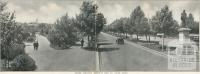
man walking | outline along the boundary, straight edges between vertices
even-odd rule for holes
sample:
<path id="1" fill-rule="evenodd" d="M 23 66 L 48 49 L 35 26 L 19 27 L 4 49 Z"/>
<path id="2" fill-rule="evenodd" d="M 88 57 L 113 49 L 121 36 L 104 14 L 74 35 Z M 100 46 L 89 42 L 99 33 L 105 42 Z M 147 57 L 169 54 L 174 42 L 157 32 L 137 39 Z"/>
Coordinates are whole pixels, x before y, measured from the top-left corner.
<path id="1" fill-rule="evenodd" d="M 36 50 L 38 50 L 39 44 L 37 40 L 36 45 Z"/>
<path id="2" fill-rule="evenodd" d="M 83 48 L 84 43 L 84 39 L 82 37 L 81 44 L 81 48 Z"/>
<path id="3" fill-rule="evenodd" d="M 34 50 L 38 50 L 39 45 L 38 41 L 33 43 L 34 49 Z"/>

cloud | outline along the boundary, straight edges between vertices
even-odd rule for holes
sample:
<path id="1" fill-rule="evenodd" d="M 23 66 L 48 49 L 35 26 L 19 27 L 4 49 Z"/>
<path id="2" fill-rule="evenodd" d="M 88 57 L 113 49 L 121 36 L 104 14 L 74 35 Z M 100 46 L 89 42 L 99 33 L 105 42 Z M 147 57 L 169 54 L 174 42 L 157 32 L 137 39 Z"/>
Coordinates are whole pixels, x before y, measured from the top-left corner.
<path id="1" fill-rule="evenodd" d="M 115 20 L 116 19 L 123 17 L 129 17 L 131 13 L 134 9 L 135 8 L 140 5 L 146 16 L 146 17 L 151 18 L 151 16 L 155 15 L 156 11 L 158 11 L 163 7 L 166 5 L 168 5 L 170 9 L 171 11 L 172 9 L 174 19 L 178 21 L 180 24 L 180 16 L 184 8 L 188 14 L 191 13 L 194 15 L 194 19 L 197 21 L 199 20 L 200 16 L 200 8 L 199 10 L 200 4 L 200 0 L 177 0 L 179 1 L 171 0 L 166 0 L 168 1 L 163 0 L 159 1 L 155 0 L 141 0 L 143 1 L 135 0 L 98 0 L 99 10 L 99 12 L 103 13 L 106 18 L 108 22 L 108 24 Z M 8 5 L 9 11 L 15 11 L 16 13 L 16 21 L 23 22 L 32 22 L 36 20 L 37 17 L 40 23 L 41 22 L 54 23 L 56 19 L 57 19 L 66 13 L 71 17 L 73 17 L 80 12 L 80 9 L 79 9 L 82 3 L 82 0 L 8 0 Z"/>
<path id="2" fill-rule="evenodd" d="M 41 6 L 40 9 L 42 12 L 52 12 L 53 10 L 53 12 L 62 10 L 63 8 L 54 3 L 49 3 L 49 4 L 45 6 Z"/>
<path id="3" fill-rule="evenodd" d="M 150 7 L 152 6 L 148 3 L 146 2 L 142 4 L 141 7 L 145 14 L 147 18 L 151 18 L 149 17 L 155 15 L 156 11 L 155 13 L 156 9 L 155 11 L 153 7 Z"/>
<path id="4" fill-rule="evenodd" d="M 25 6 L 25 8 L 22 6 L 12 3 L 8 3 L 8 7 L 9 9 L 7 10 L 11 11 L 15 11 L 16 13 L 16 21 L 21 22 L 34 22 L 37 18 L 39 21 L 40 22 L 54 23 L 56 19 L 57 19 L 63 15 L 67 13 L 70 15 L 68 16 L 74 17 L 77 13 L 78 15 L 79 9 L 76 5 L 69 5 L 66 7 L 64 7 L 55 3 L 49 2 L 48 3 L 47 2 L 45 6 L 44 4 L 39 6 L 38 7 L 37 9 L 33 8 L 31 8 L 27 9 Z"/>
<path id="5" fill-rule="evenodd" d="M 113 6 L 107 5 L 103 6 L 107 8 L 100 8 L 100 12 L 102 12 L 107 20 L 108 22 L 109 23 L 110 23 L 115 20 L 121 17 L 125 17 L 129 15 L 126 15 L 123 9 L 125 9 L 119 4 L 114 4 Z M 112 12 L 108 12 L 111 11 L 112 10 Z"/>

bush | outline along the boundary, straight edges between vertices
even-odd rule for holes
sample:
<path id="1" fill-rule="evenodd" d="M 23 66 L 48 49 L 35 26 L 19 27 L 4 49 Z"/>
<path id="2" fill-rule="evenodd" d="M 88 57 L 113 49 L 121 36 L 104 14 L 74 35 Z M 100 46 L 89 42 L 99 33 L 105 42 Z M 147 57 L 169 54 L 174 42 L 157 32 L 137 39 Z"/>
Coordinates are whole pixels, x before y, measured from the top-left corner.
<path id="1" fill-rule="evenodd" d="M 53 46 L 57 46 L 63 48 L 68 48 L 75 44 L 75 41 L 77 41 L 77 39 L 75 35 L 71 34 L 72 35 L 67 34 L 63 34 L 59 32 L 52 32 L 52 33 L 48 35 L 48 38 L 50 42 Z"/>
<path id="2" fill-rule="evenodd" d="M 15 58 L 12 62 L 11 65 L 11 69 L 15 71 L 34 71 L 36 68 L 35 62 L 31 57 L 26 54 L 22 54 L 24 55 L 20 55 Z"/>
<path id="3" fill-rule="evenodd" d="M 36 39 L 36 35 L 34 34 L 31 35 L 26 38 L 27 43 L 28 42 L 34 42 Z"/>
<path id="4" fill-rule="evenodd" d="M 13 60 L 16 56 L 23 54 L 25 54 L 25 49 L 24 51 L 25 45 L 26 44 L 13 44 L 15 45 L 11 45 L 8 49 L 3 50 L 1 49 L 2 50 L 1 53 L 1 59 Z"/>

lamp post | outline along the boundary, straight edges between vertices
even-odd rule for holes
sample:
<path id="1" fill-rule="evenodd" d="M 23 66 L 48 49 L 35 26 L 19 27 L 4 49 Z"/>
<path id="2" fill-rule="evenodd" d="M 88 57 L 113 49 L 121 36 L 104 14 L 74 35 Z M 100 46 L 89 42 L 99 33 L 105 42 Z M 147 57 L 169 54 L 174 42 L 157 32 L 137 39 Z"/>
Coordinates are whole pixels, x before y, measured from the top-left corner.
<path id="1" fill-rule="evenodd" d="M 95 43 L 94 41 L 95 45 L 95 47 L 96 53 L 95 51 L 96 57 L 96 71 L 100 71 L 100 54 L 98 50 L 98 46 L 96 45 L 98 45 L 97 40 L 97 31 L 95 30 L 97 30 L 96 26 L 97 28 L 96 24 L 97 26 L 96 21 L 96 15 L 97 15 L 95 11 L 94 16 L 95 21 L 94 24 L 94 30 L 95 34 L 94 32 L 95 36 Z M 95 4 L 95 9 L 97 9 L 97 6 Z M 97 4 L 96 0 L 95 3 L 96 4 Z"/>

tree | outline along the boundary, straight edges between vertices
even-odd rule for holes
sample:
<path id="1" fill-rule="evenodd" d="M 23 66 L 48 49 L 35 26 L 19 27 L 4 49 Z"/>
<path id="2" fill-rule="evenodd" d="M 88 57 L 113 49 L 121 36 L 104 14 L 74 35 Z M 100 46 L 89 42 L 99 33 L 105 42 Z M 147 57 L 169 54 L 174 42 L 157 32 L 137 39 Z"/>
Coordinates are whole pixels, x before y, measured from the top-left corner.
<path id="1" fill-rule="evenodd" d="M 138 35 L 144 34 L 148 34 L 147 33 L 149 29 L 148 24 L 148 20 L 145 16 L 143 11 L 142 11 L 140 6 L 138 6 L 138 8 L 137 6 L 131 14 L 130 17 L 130 24 L 133 30 L 131 31 L 135 31 L 135 32 L 137 36 L 137 40 L 139 40 L 138 37 Z"/>
<path id="2" fill-rule="evenodd" d="M 1 58 L 4 59 L 8 59 L 10 57 L 9 52 L 10 54 L 9 48 L 10 50 L 10 46 L 12 46 L 15 42 L 22 43 L 17 40 L 20 40 L 21 42 L 21 39 L 16 39 L 21 37 L 18 36 L 22 36 L 17 32 L 15 31 L 17 30 L 16 27 L 14 20 L 14 13 L 11 14 L 7 12 L 4 12 L 4 9 L 6 5 L 6 3 L 2 3 L 1 1 L 1 5 L 0 8 L 1 6 L 0 10 L 1 8 L 0 15 L 1 15 L 0 19 L 1 19 L 0 23 L 1 27 L 0 31 L 1 39 Z"/>
<path id="3" fill-rule="evenodd" d="M 152 17 L 150 21 L 151 30 L 153 31 L 151 31 L 153 35 L 155 35 L 156 38 L 156 34 L 159 33 L 160 27 L 159 18 L 160 16 L 158 11 L 157 11 L 155 16 Z"/>
<path id="4" fill-rule="evenodd" d="M 106 24 L 106 20 L 103 15 L 102 13 L 98 13 L 97 11 L 98 7 L 97 5 L 92 2 L 94 1 L 84 1 L 80 9 L 81 11 L 79 15 L 78 14 L 76 18 L 78 22 L 78 24 L 77 25 L 80 30 L 88 36 L 88 43 L 89 41 L 88 47 L 93 47 L 92 45 L 94 44 L 90 43 L 94 40 L 95 40 L 94 36 L 98 36 L 99 33 L 103 30 L 103 26 Z"/>
<path id="5" fill-rule="evenodd" d="M 109 25 L 110 27 L 109 26 L 110 31 L 117 33 L 121 35 L 122 33 L 125 34 L 127 30 L 126 31 L 127 26 L 126 28 L 126 22 L 127 18 L 119 18 L 121 19 L 117 19 L 114 21 Z"/>
<path id="6" fill-rule="evenodd" d="M 36 31 L 40 31 L 40 34 L 44 35 L 48 34 L 51 28 L 51 24 L 44 23 L 40 23 L 36 26 L 38 30 Z"/>
<path id="7" fill-rule="evenodd" d="M 96 17 L 96 32 L 95 30 L 96 34 L 98 34 L 102 31 L 105 24 L 106 24 L 106 20 L 103 14 L 102 13 L 98 13 Z"/>
<path id="8" fill-rule="evenodd" d="M 147 36 L 149 35 L 149 42 L 150 40 L 150 26 L 148 22 L 148 19 L 147 18 L 143 18 L 141 22 L 142 22 L 140 26 L 141 26 L 141 32 L 140 30 L 141 33 L 139 34 L 145 35 L 147 42 L 148 40 Z"/>
<path id="9" fill-rule="evenodd" d="M 122 18 L 123 30 L 125 31 L 123 32 L 126 36 L 126 39 L 128 37 L 127 34 L 131 33 L 129 32 L 130 30 L 129 22 L 129 18 Z"/>
<path id="10" fill-rule="evenodd" d="M 18 55 L 25 54 L 24 47 L 25 49 L 25 44 L 22 42 L 26 39 L 23 39 L 24 32 L 22 26 L 17 25 L 15 21 L 15 13 L 6 12 L 6 2 L 4 2 L 0 1 L 0 32 L 1 38 L 0 36 L 1 40 L 0 38 L 1 42 L 0 44 L 1 54 L 1 59 L 3 59 L 7 62 L 3 65 L 3 69 L 4 67 L 6 68 L 10 68 L 10 64 L 9 66 L 10 61 L 11 61 L 17 57 Z"/>
<path id="11" fill-rule="evenodd" d="M 155 34 L 156 33 L 164 33 L 164 35 L 173 35 L 177 34 L 177 30 L 178 24 L 173 18 L 172 15 L 172 11 L 170 11 L 167 5 L 159 11 L 157 11 L 156 15 L 152 17 L 151 24 L 152 28 Z"/>
<path id="12" fill-rule="evenodd" d="M 187 18 L 187 13 L 185 12 L 185 9 L 182 14 L 186 14 L 183 16 L 183 15 L 182 15 L 182 18 L 181 19 L 184 19 L 184 21 L 182 20 L 182 24 L 184 24 L 185 23 L 185 26 L 186 28 L 190 28 L 191 29 L 190 33 L 198 34 L 199 33 L 199 23 L 195 21 L 194 21 L 194 18 L 193 15 L 190 13 Z M 186 16 L 185 18 L 184 16 Z M 184 18 L 183 17 L 184 17 Z"/>
<path id="13" fill-rule="evenodd" d="M 74 25 L 73 24 L 72 19 L 71 21 L 71 17 L 70 19 L 67 13 L 66 15 L 63 16 L 55 22 L 54 27 L 54 28 L 49 35 L 48 38 L 52 44 L 63 48 L 68 48 L 72 46 L 77 40 L 76 31 L 77 31 Z"/>

